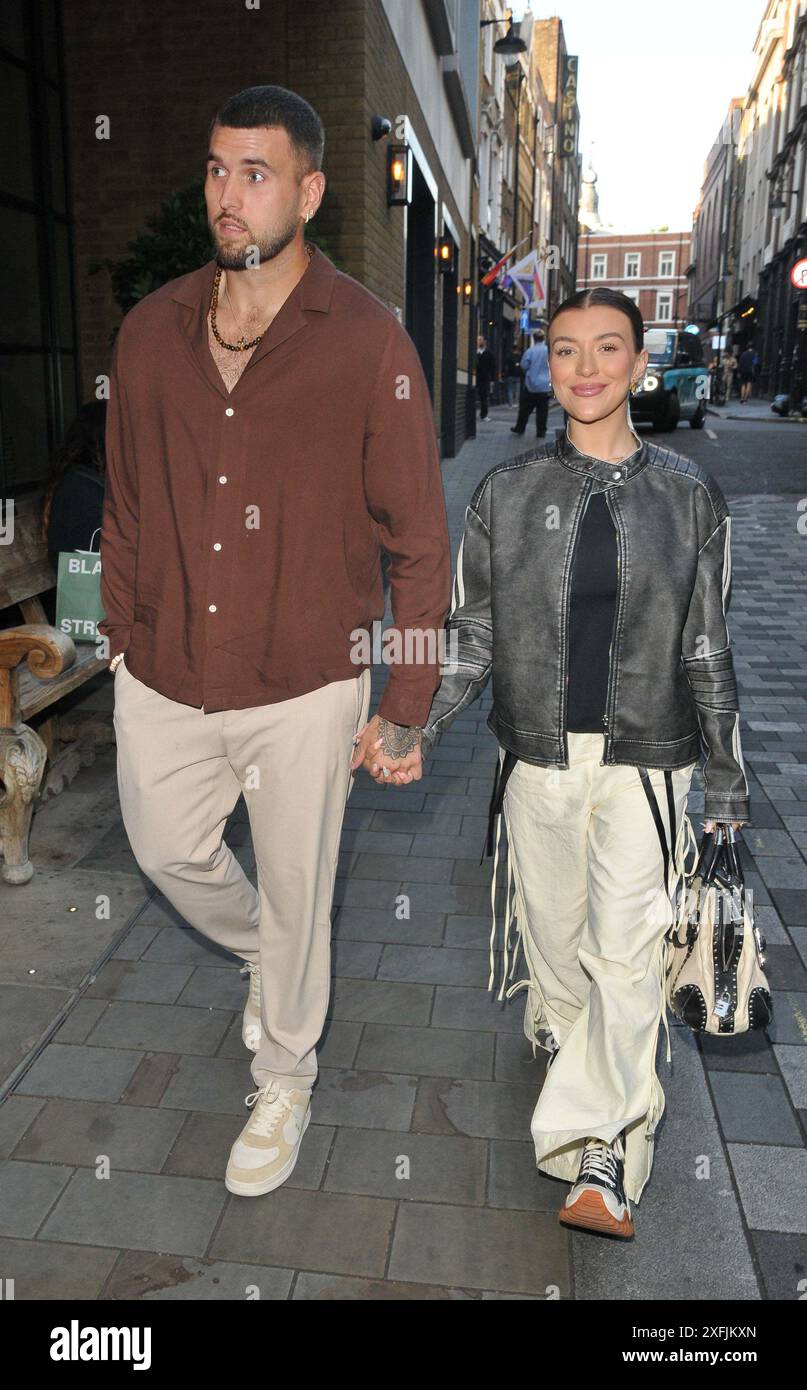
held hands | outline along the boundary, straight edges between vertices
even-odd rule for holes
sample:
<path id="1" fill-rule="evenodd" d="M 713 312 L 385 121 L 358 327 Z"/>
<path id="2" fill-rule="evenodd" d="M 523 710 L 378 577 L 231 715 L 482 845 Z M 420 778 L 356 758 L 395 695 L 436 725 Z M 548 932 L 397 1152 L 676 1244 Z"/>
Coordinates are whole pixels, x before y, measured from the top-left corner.
<path id="1" fill-rule="evenodd" d="M 354 754 L 349 767 L 354 771 L 363 766 L 379 785 L 400 785 L 422 778 L 421 731 L 417 726 L 401 726 L 376 715 L 361 729 L 356 737 Z"/>
<path id="2" fill-rule="evenodd" d="M 709 819 L 704 822 L 703 828 L 705 832 L 713 832 L 715 828 L 715 819 Z M 731 821 L 732 829 L 736 831 L 744 825 L 748 823 L 744 821 Z"/>

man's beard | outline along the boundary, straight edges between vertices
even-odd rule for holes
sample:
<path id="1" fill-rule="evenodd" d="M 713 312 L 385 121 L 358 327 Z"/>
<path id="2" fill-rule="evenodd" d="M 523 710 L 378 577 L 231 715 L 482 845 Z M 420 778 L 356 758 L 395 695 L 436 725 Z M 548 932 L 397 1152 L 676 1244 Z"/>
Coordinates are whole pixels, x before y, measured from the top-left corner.
<path id="1" fill-rule="evenodd" d="M 234 246 L 230 240 L 220 241 L 214 238 L 215 258 L 217 265 L 227 270 L 242 270 L 247 268 L 247 256 L 253 256 L 257 247 L 259 263 L 273 259 L 293 240 L 299 225 L 299 220 L 295 215 L 281 231 L 267 233 L 261 240 L 251 237 L 248 228 L 245 234 L 249 240 Z M 216 221 L 227 220 L 220 218 Z"/>

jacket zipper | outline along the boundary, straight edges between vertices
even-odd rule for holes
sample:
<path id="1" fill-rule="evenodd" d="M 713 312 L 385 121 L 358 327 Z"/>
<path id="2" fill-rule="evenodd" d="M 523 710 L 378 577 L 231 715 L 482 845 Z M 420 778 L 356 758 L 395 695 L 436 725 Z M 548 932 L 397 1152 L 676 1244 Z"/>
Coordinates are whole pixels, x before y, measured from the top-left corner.
<path id="1" fill-rule="evenodd" d="M 569 662 L 569 622 L 571 586 L 574 561 L 583 517 L 587 508 L 593 485 L 590 480 L 586 480 L 588 488 L 583 505 L 579 513 L 577 526 L 573 540 L 570 560 L 567 575 L 567 585 L 565 599 L 565 635 L 563 699 L 561 712 L 560 727 L 563 739 L 564 767 L 569 765 L 568 741 L 566 727 L 566 713 L 568 697 Z"/>
<path id="2" fill-rule="evenodd" d="M 612 716 L 613 690 L 615 683 L 612 679 L 612 660 L 613 646 L 619 622 L 622 592 L 621 551 L 621 533 L 618 518 L 611 505 L 606 491 L 606 504 L 614 522 L 617 545 L 617 565 L 618 587 L 612 631 L 609 649 L 608 678 L 606 696 L 606 712 L 603 716 L 604 734 L 603 757 L 600 761 L 601 766 L 607 765 L 613 735 L 608 716 Z"/>

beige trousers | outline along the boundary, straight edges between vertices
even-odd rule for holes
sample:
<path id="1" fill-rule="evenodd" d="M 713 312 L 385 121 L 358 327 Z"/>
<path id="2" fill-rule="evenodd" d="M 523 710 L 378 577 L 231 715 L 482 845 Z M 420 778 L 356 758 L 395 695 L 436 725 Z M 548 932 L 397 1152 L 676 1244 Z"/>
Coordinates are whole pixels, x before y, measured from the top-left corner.
<path id="1" fill-rule="evenodd" d="M 539 1170 L 571 1182 L 576 1178 L 586 1136 L 610 1140 L 626 1129 L 625 1191 L 630 1200 L 638 1201 L 652 1169 L 655 1129 L 664 1111 L 664 1094 L 654 1068 L 661 1020 L 667 1026 L 664 996 L 665 932 L 672 919 L 670 896 L 693 833 L 685 808 L 695 762 L 672 773 L 678 832 L 667 892 L 663 883 L 663 861 L 658 835 L 637 767 L 622 765 L 601 766 L 603 736 L 591 733 L 569 733 L 569 768 L 541 767 L 519 761 L 509 777 L 503 803 L 518 942 L 523 949 L 529 977 L 508 988 L 508 996 L 526 986 L 525 1034 L 536 1044 L 538 1029 L 550 1029 L 560 1048 L 546 1076 L 530 1125 Z M 670 844 L 663 770 L 648 770 Z"/>
<path id="2" fill-rule="evenodd" d="M 262 1043 L 250 1066 L 258 1088 L 275 1078 L 286 1088 L 309 1089 L 317 1075 L 316 1047 L 323 1029 L 331 987 L 331 906 L 345 805 L 354 780 L 350 770 L 354 736 L 367 720 L 370 698 L 370 670 L 365 668 L 357 678 L 334 682 L 302 696 L 267 705 L 213 713 L 168 699 L 130 673 L 123 658 L 114 674 L 118 785 L 124 823 L 137 863 L 191 926 L 243 959 L 261 966 Z M 243 790 L 248 812 L 257 867 L 257 892 L 222 837 L 224 825 Z"/>

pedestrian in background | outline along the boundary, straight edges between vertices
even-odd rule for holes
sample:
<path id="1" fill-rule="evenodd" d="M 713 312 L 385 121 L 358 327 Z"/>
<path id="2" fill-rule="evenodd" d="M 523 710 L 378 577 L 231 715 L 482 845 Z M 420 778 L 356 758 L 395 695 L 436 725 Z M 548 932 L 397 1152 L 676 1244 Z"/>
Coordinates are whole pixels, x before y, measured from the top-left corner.
<path id="1" fill-rule="evenodd" d="M 737 359 L 731 348 L 723 360 L 724 394 L 726 402 L 730 402 L 732 395 L 734 382 L 737 366 Z"/>
<path id="2" fill-rule="evenodd" d="M 480 420 L 488 419 L 488 407 L 490 386 L 495 377 L 495 360 L 484 336 L 480 334 L 477 341 L 476 384 L 480 407 Z"/>
<path id="3" fill-rule="evenodd" d="M 740 384 L 740 401 L 744 403 L 748 401 L 751 396 L 754 376 L 754 354 L 750 347 L 746 347 L 740 355 L 738 362 L 738 369 Z"/>
<path id="4" fill-rule="evenodd" d="M 525 433 L 528 420 L 534 408 L 536 421 L 536 434 L 539 439 L 546 436 L 550 388 L 549 370 L 547 365 L 548 355 L 543 330 L 537 330 L 533 335 L 533 345 L 526 350 L 521 359 L 524 384 L 519 407 L 519 412 L 516 425 L 510 431 L 521 435 Z"/>
<path id="5" fill-rule="evenodd" d="M 57 569 L 59 552 L 91 548 L 92 539 L 102 520 L 105 478 L 105 436 L 107 401 L 93 399 L 83 404 L 68 428 L 64 441 L 56 452 L 50 477 L 43 495 L 42 510 L 42 531 L 51 564 Z"/>
<path id="6" fill-rule="evenodd" d="M 507 402 L 509 406 L 518 405 L 519 393 L 522 376 L 519 353 L 512 351 L 508 354 L 506 368 L 506 386 Z"/>

